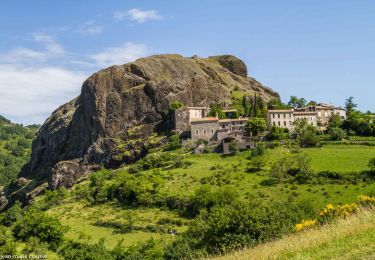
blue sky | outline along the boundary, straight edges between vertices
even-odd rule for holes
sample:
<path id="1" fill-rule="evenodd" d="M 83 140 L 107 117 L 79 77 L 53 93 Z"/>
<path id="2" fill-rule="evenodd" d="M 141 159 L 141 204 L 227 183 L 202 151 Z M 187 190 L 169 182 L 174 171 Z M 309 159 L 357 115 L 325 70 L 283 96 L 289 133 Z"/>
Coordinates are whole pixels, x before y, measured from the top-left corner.
<path id="1" fill-rule="evenodd" d="M 94 1 L 2 0 L 0 7 L 0 113 L 18 123 L 41 123 L 56 108 L 79 94 L 83 80 L 96 71 L 112 64 L 122 64 L 144 56 L 162 53 L 179 53 L 185 56 L 197 55 L 202 57 L 221 54 L 233 54 L 244 60 L 248 67 L 249 75 L 277 91 L 285 102 L 292 95 L 304 97 L 308 100 L 314 100 L 342 105 L 347 97 L 354 96 L 361 110 L 375 110 L 374 94 L 375 42 L 375 2 L 371 0 L 303 0 L 295 1 L 289 0 L 225 1 L 221 0 L 159 1 Z"/>

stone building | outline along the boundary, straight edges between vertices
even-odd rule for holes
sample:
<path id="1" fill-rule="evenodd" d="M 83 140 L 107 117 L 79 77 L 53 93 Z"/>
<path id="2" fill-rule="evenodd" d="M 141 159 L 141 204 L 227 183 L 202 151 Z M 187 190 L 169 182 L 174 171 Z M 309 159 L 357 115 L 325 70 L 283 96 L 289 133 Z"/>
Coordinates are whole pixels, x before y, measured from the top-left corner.
<path id="1" fill-rule="evenodd" d="M 197 118 L 193 119 L 190 121 L 191 129 L 191 139 L 194 141 L 200 140 L 200 139 L 208 141 L 217 141 L 217 132 L 219 128 L 219 119 L 215 117 L 207 117 L 205 118 Z"/>
<path id="2" fill-rule="evenodd" d="M 306 119 L 308 123 L 314 126 L 318 127 L 322 130 L 325 130 L 328 124 L 329 120 L 334 114 L 338 114 L 342 120 L 346 119 L 346 113 L 344 109 L 330 105 L 324 104 L 320 104 L 313 106 L 309 106 L 302 108 L 291 109 L 279 110 L 269 110 L 267 113 L 267 126 L 269 130 L 272 126 L 276 126 L 284 128 L 288 128 L 289 130 L 293 130 L 294 126 L 294 122 L 297 120 Z"/>
<path id="3" fill-rule="evenodd" d="M 210 108 L 206 107 L 188 107 L 180 109 L 174 111 L 174 129 L 179 132 L 180 132 L 181 137 L 190 137 L 191 127 L 191 121 L 197 119 L 208 117 L 209 111 L 210 113 Z"/>

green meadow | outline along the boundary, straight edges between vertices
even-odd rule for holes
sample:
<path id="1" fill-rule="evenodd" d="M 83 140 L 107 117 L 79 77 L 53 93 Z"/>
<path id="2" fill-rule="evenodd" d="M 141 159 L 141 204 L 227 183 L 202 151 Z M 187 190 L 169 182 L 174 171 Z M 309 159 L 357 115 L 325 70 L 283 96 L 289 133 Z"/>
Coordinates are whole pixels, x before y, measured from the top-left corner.
<path id="1" fill-rule="evenodd" d="M 180 150 L 173 154 L 180 156 L 190 164 L 181 168 L 169 169 L 158 169 L 165 178 L 165 183 L 159 192 L 163 196 L 172 196 L 187 197 L 193 195 L 196 189 L 204 184 L 216 188 L 226 186 L 234 187 L 243 199 L 260 198 L 268 202 L 295 200 L 309 200 L 317 211 L 328 203 L 339 204 L 351 203 L 356 200 L 359 195 L 375 192 L 375 183 L 369 182 L 347 183 L 319 183 L 307 184 L 285 183 L 270 183 L 270 169 L 275 162 L 287 154 L 291 154 L 294 150 L 283 147 L 278 147 L 273 149 L 267 149 L 263 156 L 264 166 L 259 170 L 255 170 L 250 167 L 252 158 L 250 151 L 244 151 L 232 156 L 226 156 L 214 153 L 196 154 Z M 185 232 L 190 219 L 182 216 L 172 210 L 161 207 L 124 207 L 114 201 L 96 205 L 91 204 L 84 200 L 79 200 L 70 195 L 63 203 L 48 210 L 50 214 L 58 217 L 62 223 L 70 228 L 66 236 L 73 241 L 96 243 L 103 238 L 107 247 L 113 249 L 119 242 L 128 247 L 138 242 L 153 238 L 158 240 L 167 241 L 174 238 L 167 232 L 160 231 L 157 227 L 163 227 L 162 219 L 178 220 L 179 225 L 171 224 L 166 227 L 175 229 L 179 233 Z M 332 171 L 344 174 L 358 173 L 369 170 L 367 165 L 370 158 L 375 157 L 375 147 L 360 145 L 326 145 L 320 148 L 298 148 L 298 153 L 308 155 L 311 159 L 311 164 L 314 174 L 326 171 Z M 101 222 L 121 224 L 129 223 L 130 220 L 137 229 L 131 232 L 122 232 L 118 228 L 110 226 L 101 226 L 96 223 Z M 88 180 L 74 186 L 74 189 L 88 185 Z M 113 172 L 125 171 L 128 167 Z"/>

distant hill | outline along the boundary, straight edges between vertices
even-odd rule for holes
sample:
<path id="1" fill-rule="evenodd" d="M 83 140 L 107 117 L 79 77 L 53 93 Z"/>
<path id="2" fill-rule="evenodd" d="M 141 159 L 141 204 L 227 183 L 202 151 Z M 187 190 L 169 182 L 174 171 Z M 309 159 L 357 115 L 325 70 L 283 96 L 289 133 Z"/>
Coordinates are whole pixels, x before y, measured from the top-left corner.
<path id="1" fill-rule="evenodd" d="M 31 143 L 37 131 L 38 127 L 37 125 L 27 127 L 17 124 L 10 123 L 11 121 L 0 115 L 0 186 L 6 186 L 17 178 L 17 175 L 30 158 L 31 150 Z"/>
<path id="2" fill-rule="evenodd" d="M 285 238 L 268 243 L 260 245 L 254 248 L 238 251 L 234 253 L 212 259 L 241 260 L 245 260 L 280 259 L 375 259 L 375 211 L 373 209 L 369 211 L 363 211 L 356 215 L 346 220 L 341 220 L 335 223 L 285 237 Z"/>

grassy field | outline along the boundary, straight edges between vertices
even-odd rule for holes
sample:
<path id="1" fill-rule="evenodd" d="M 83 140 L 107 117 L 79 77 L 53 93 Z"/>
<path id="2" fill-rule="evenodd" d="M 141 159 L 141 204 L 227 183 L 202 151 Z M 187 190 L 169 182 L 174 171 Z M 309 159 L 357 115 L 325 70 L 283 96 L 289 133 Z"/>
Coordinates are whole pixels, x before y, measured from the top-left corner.
<path id="1" fill-rule="evenodd" d="M 235 156 L 223 156 L 219 154 L 186 155 L 186 160 L 192 161 L 192 165 L 185 169 L 175 169 L 169 172 L 175 178 L 166 185 L 165 192 L 169 194 L 191 194 L 201 183 L 202 178 L 208 177 L 220 171 L 228 172 L 233 177 L 239 176 L 238 180 L 235 179 L 229 184 L 238 187 L 238 191 L 244 196 L 259 196 L 270 201 L 275 200 L 286 199 L 290 196 L 311 200 L 318 207 L 322 207 L 329 203 L 348 203 L 354 201 L 359 194 L 375 191 L 375 184 L 347 184 L 343 185 L 333 184 L 316 184 L 300 185 L 284 184 L 268 185 L 263 182 L 269 180 L 269 174 L 270 168 L 275 161 L 286 154 L 291 153 L 288 149 L 280 147 L 279 148 L 267 150 L 265 157 L 266 165 L 261 171 L 255 172 L 249 172 L 249 159 L 250 153 L 246 151 L 242 152 Z M 315 172 L 328 171 L 334 171 L 342 173 L 357 172 L 368 170 L 368 163 L 369 159 L 375 157 L 375 147 L 367 146 L 335 146 L 333 145 L 320 148 L 309 148 L 300 150 L 310 156 L 312 160 L 312 167 Z"/>
<path id="2" fill-rule="evenodd" d="M 76 241 L 87 241 L 90 243 L 96 243 L 101 239 L 105 239 L 105 244 L 107 248 L 112 249 L 123 239 L 123 246 L 129 246 L 140 241 L 144 241 L 153 238 L 167 240 L 171 238 L 170 234 L 154 232 L 135 231 L 127 233 L 121 233 L 116 228 L 99 226 L 94 224 L 98 221 L 106 221 L 120 223 L 126 223 L 130 217 L 134 226 L 141 227 L 146 227 L 152 225 L 156 227 L 158 220 L 165 218 L 179 219 L 183 222 L 186 222 L 173 212 L 161 210 L 157 208 L 143 208 L 131 209 L 121 208 L 114 204 L 105 204 L 90 206 L 83 202 L 71 201 L 65 201 L 65 204 L 53 208 L 48 211 L 51 215 L 57 216 L 63 224 L 69 227 L 67 234 L 67 238 Z M 182 232 L 186 230 L 186 225 L 180 226 L 173 226 L 178 232 Z"/>
<path id="3" fill-rule="evenodd" d="M 358 195 L 375 192 L 375 183 L 343 184 L 305 184 L 301 185 L 285 183 L 271 185 L 267 182 L 272 164 L 282 156 L 292 152 L 288 149 L 279 147 L 274 149 L 267 149 L 264 159 L 266 163 L 265 167 L 259 171 L 249 171 L 250 151 L 245 151 L 233 156 L 226 156 L 211 153 L 198 155 L 182 152 L 185 160 L 191 162 L 190 166 L 169 170 L 161 170 L 167 178 L 165 185 L 160 192 L 166 195 L 188 196 L 194 193 L 197 188 L 205 183 L 214 187 L 229 185 L 236 187 L 242 198 L 260 198 L 269 202 L 294 199 L 298 200 L 303 199 L 310 201 L 314 206 L 318 210 L 329 203 L 337 204 L 344 203 L 350 203 L 356 200 Z M 73 240 L 95 243 L 104 237 L 107 248 L 113 248 L 122 239 L 125 246 L 129 246 L 139 241 L 144 241 L 150 238 L 164 240 L 173 239 L 168 233 L 158 232 L 135 231 L 128 233 L 120 233 L 116 228 L 94 225 L 98 221 L 109 221 L 121 223 L 126 223 L 131 215 L 135 226 L 141 227 L 154 226 L 160 226 L 158 221 L 163 218 L 170 218 L 179 220 L 183 224 L 172 227 L 181 233 L 186 230 L 189 220 L 181 217 L 175 212 L 154 208 L 123 208 L 114 203 L 109 203 L 97 205 L 91 205 L 83 201 L 76 201 L 72 198 L 68 198 L 62 205 L 52 208 L 48 212 L 53 215 L 58 216 L 62 223 L 70 227 L 67 236 Z M 375 147 L 354 145 L 353 146 L 329 145 L 321 148 L 301 149 L 301 152 L 310 156 L 312 160 L 312 168 L 317 172 L 329 170 L 344 173 L 366 171 L 369 159 L 375 157 Z"/>
<path id="4" fill-rule="evenodd" d="M 245 259 L 255 259 L 259 260 L 264 259 L 375 259 L 375 209 L 368 211 L 363 211 L 356 215 L 346 220 L 340 220 L 335 223 L 318 228 L 291 235 L 275 241 L 257 246 L 251 249 L 243 250 L 214 259 L 234 259 L 238 260 Z"/>

